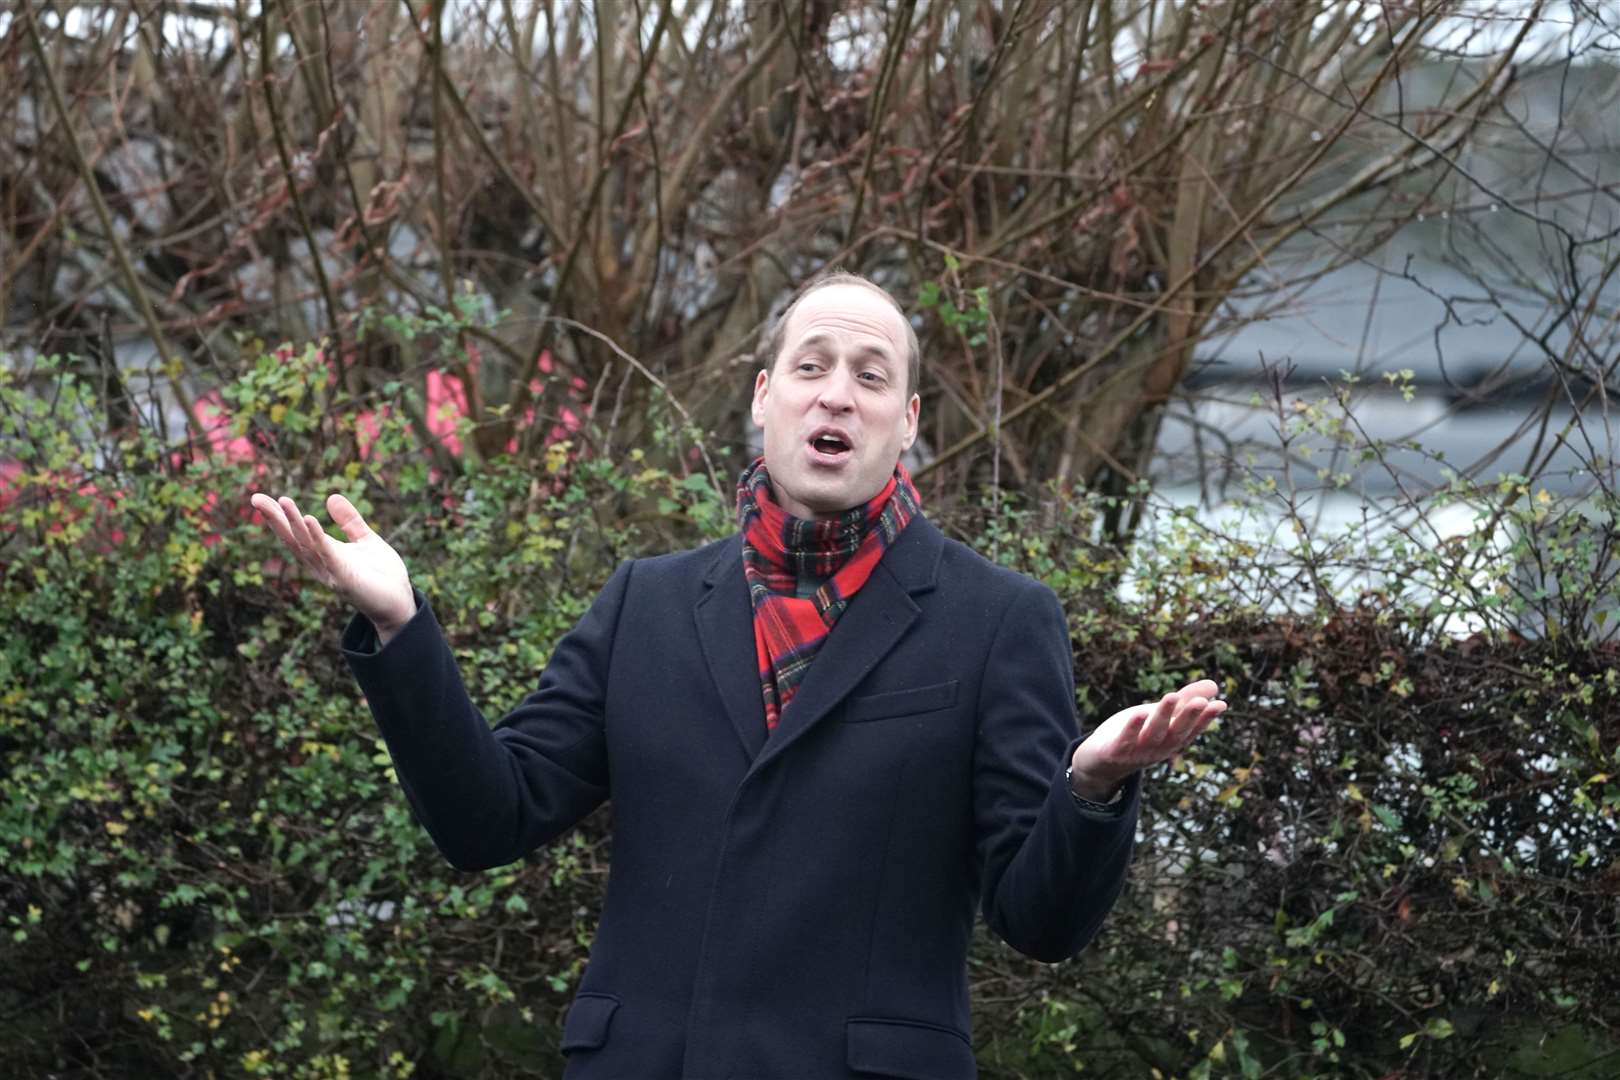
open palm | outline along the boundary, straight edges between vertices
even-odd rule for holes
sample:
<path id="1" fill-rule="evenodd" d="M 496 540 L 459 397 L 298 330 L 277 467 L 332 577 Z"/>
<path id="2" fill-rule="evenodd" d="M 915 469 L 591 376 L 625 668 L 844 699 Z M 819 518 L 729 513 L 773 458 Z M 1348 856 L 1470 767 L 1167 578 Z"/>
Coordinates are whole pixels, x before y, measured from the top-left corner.
<path id="1" fill-rule="evenodd" d="M 1078 746 L 1071 764 L 1075 776 L 1100 789 L 1109 789 L 1133 772 L 1171 758 L 1187 746 L 1215 718 L 1226 710 L 1227 703 L 1216 698 L 1219 688 L 1213 680 L 1199 680 L 1164 695 L 1159 701 L 1131 706 L 1114 714 L 1101 724 Z"/>
<path id="2" fill-rule="evenodd" d="M 341 494 L 330 495 L 325 506 L 348 540 L 339 542 L 328 535 L 313 516 L 302 514 L 291 497 L 272 498 L 256 491 L 251 498 L 252 505 L 263 514 L 271 528 L 302 565 L 371 620 L 379 629 L 396 629 L 409 620 L 416 610 L 408 573 L 401 557 L 383 538 L 368 527 L 355 507 Z"/>

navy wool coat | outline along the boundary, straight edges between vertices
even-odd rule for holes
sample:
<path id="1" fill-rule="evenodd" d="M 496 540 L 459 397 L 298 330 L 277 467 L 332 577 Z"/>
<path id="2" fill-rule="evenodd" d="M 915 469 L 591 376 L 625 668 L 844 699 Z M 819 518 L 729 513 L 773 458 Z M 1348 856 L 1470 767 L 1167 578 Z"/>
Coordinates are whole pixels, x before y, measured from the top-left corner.
<path id="1" fill-rule="evenodd" d="M 1019 951 L 1051 963 L 1074 955 L 1091 939 L 1122 888 L 1137 820 L 1140 779 L 1133 776 L 1115 812 L 1088 811 L 1070 798 L 1063 771 L 1078 741 L 1071 648 L 1063 611 L 1048 588 L 987 561 L 919 517 L 897 538 L 829 635 L 774 733 L 766 734 L 749 603 L 737 535 L 696 550 L 621 564 L 581 622 L 558 643 L 535 689 L 491 729 L 470 699 L 426 598 L 405 628 L 380 649 L 371 622 L 357 615 L 345 630 L 341 647 L 381 729 L 411 807 L 449 861 L 465 871 L 508 864 L 553 839 L 612 796 L 612 872 L 589 962 L 562 1031 L 569 1080 L 823 1080 L 877 1076 L 940 1080 L 974 1077 L 966 957 L 976 906 L 994 932 Z"/>

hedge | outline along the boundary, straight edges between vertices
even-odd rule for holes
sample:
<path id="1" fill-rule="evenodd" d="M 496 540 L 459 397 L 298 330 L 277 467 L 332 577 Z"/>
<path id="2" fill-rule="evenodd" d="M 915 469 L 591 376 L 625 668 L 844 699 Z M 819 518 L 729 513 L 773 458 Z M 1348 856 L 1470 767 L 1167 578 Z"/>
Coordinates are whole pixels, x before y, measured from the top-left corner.
<path id="1" fill-rule="evenodd" d="M 613 461 L 592 454 L 587 431 L 564 432 L 535 463 L 497 455 L 452 478 L 427 468 L 408 426 L 319 387 L 319 352 L 278 353 L 220 396 L 237 442 L 172 447 L 148 430 L 103 432 L 93 390 L 61 365 L 0 375 L 0 433 L 13 459 L 0 500 L 0 907 L 6 916 L 0 1023 L 8 1071 L 25 1076 L 558 1076 L 559 1020 L 587 959 L 610 855 L 610 806 L 520 864 L 475 875 L 451 870 L 413 820 L 336 642 L 348 612 L 286 564 L 246 503 L 250 491 L 344 492 L 401 551 L 439 615 L 472 693 L 492 720 L 530 689 L 550 649 L 621 559 L 694 543 L 730 530 L 729 498 L 663 443 Z M 948 531 L 1054 587 L 1070 613 L 1082 718 L 1094 718 L 1196 676 L 1220 680 L 1233 710 L 1186 755 L 1150 778 L 1132 882 L 1101 936 L 1078 961 L 1040 966 L 981 933 L 971 954 L 976 1048 L 985 1077 L 1411 1077 L 1620 1075 L 1620 872 L 1614 862 L 1620 789 L 1620 652 L 1597 619 L 1529 633 L 1553 594 L 1517 589 L 1513 558 L 1488 559 L 1461 583 L 1440 552 L 1392 539 L 1362 546 L 1389 581 L 1432 585 L 1289 603 L 1255 589 L 1320 548 L 1263 549 L 1172 515 L 1123 551 L 1097 541 L 1109 498 L 1075 491 L 989 494 L 928 509 Z M 1563 557 L 1558 602 L 1599 610 L 1609 594 L 1580 523 L 1514 484 L 1465 494 Z M 1444 629 L 1470 613 L 1481 629 L 1465 636 Z M 1602 529 L 1614 530 L 1613 501 L 1595 507 Z"/>

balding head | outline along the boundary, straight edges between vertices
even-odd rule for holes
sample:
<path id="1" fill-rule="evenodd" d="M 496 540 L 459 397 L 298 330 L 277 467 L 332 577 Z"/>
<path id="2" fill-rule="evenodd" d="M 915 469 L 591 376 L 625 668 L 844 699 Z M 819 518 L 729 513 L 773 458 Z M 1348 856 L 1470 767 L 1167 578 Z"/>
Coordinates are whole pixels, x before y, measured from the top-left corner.
<path id="1" fill-rule="evenodd" d="M 906 396 L 916 394 L 920 373 L 920 347 L 914 330 L 904 311 L 889 293 L 865 276 L 833 268 L 817 274 L 800 286 L 785 309 L 772 325 L 765 338 L 759 358 L 762 367 L 768 372 L 773 371 L 783 352 L 788 325 L 794 313 L 806 297 L 822 289 L 837 285 L 854 285 L 870 290 L 883 298 L 899 315 L 906 337 L 907 354 L 906 361 Z"/>

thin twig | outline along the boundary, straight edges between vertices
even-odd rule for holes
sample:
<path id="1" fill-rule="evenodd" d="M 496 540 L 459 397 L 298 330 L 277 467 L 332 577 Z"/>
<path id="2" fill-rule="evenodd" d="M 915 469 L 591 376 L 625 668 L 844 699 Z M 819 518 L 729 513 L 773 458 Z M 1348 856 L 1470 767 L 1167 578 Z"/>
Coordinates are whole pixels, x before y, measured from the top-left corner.
<path id="1" fill-rule="evenodd" d="M 23 23 L 25 34 L 40 66 L 52 103 L 81 182 L 92 204 L 105 236 L 150 338 L 179 393 L 180 364 L 173 354 L 126 248 L 115 229 L 99 186 L 80 147 L 56 77 L 39 36 L 34 7 L 25 2 Z M 203 434 L 193 410 L 181 396 L 188 429 L 199 439 Z"/>
<path id="2" fill-rule="evenodd" d="M 576 321 L 562 316 L 548 316 L 548 321 L 583 333 L 603 343 L 632 368 L 644 377 L 663 394 L 684 421 L 696 447 L 699 451 L 715 493 L 723 498 L 725 491 L 718 478 L 718 474 L 702 436 L 702 430 L 665 383 L 610 338 L 599 331 Z"/>
<path id="3" fill-rule="evenodd" d="M 312 271 L 324 300 L 332 333 L 341 333 L 340 310 L 325 271 L 321 250 L 315 240 L 311 223 L 303 203 L 285 136 L 285 125 L 275 96 L 272 63 L 274 47 L 271 19 L 266 16 L 260 20 L 261 44 L 261 86 L 270 116 L 270 125 L 290 200 L 309 254 Z"/>

